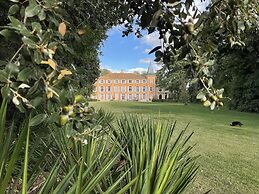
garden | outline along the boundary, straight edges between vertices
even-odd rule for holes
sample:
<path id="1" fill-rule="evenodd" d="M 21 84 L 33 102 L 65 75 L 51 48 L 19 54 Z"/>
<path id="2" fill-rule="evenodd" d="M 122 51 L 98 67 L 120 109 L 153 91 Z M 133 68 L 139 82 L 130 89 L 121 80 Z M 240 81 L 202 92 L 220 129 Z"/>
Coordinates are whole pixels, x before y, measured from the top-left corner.
<path id="1" fill-rule="evenodd" d="M 206 193 L 257 193 L 259 180 L 257 171 L 258 165 L 258 114 L 259 110 L 258 53 L 258 14 L 259 8 L 257 0 L 206 1 L 210 5 L 202 10 L 196 5 L 196 0 L 181 1 L 177 0 L 113 0 L 109 1 L 97 0 L 8 0 L 0 2 L 0 89 L 0 193 L 44 194 L 49 193 L 59 194 L 64 193 L 88 194 L 97 193 L 137 194 Z M 89 97 L 94 89 L 94 83 L 100 74 L 100 48 L 107 35 L 108 30 L 117 25 L 125 27 L 121 35 L 126 38 L 130 33 L 141 39 L 143 33 L 158 33 L 162 44 L 152 49 L 149 53 L 155 56 L 154 61 L 161 64 L 161 68 L 157 73 L 159 85 L 175 92 L 178 102 L 187 100 L 186 105 L 179 103 L 131 103 L 113 102 L 105 103 L 88 101 Z M 228 124 L 235 120 L 242 121 L 243 127 L 233 127 Z"/>

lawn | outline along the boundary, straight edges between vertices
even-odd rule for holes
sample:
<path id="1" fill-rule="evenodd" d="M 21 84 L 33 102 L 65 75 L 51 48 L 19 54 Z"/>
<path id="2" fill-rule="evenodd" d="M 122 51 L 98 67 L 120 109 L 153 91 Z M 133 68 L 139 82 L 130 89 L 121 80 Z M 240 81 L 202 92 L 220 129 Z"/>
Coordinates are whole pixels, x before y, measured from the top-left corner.
<path id="1" fill-rule="evenodd" d="M 230 194 L 234 193 L 251 194 L 259 193 L 259 114 L 245 113 L 234 111 L 230 111 L 225 108 L 212 111 L 197 104 L 192 104 L 186 105 L 175 103 L 151 103 L 129 102 L 91 102 L 91 105 L 97 108 L 101 107 L 105 110 L 114 112 L 118 116 L 123 113 L 140 114 L 145 117 L 159 118 L 170 121 L 177 121 L 177 130 L 179 131 L 186 126 L 188 122 L 191 122 L 188 131 L 194 133 L 190 143 L 196 146 L 194 154 L 200 154 L 199 162 L 200 166 L 198 175 L 194 183 L 189 189 L 188 193 L 193 193 L 197 194 L 204 193 L 211 189 L 210 193 L 223 194 Z M 232 127 L 228 124 L 234 120 L 238 120 L 245 124 L 241 127 Z"/>

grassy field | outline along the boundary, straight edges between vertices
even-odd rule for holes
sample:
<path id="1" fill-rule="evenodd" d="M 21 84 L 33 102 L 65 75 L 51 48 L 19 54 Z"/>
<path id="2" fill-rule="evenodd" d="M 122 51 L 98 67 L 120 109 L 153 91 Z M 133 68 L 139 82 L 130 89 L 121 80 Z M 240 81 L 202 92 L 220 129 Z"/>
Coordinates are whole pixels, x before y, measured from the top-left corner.
<path id="1" fill-rule="evenodd" d="M 188 192 L 197 194 L 204 193 L 211 189 L 210 193 L 223 194 L 241 193 L 244 194 L 255 194 L 259 193 L 259 114 L 255 114 L 232 111 L 225 109 L 211 111 L 197 104 L 186 105 L 174 103 L 150 103 L 128 102 L 92 102 L 91 105 L 95 107 L 101 107 L 105 110 L 114 112 L 117 116 L 123 113 L 132 113 L 140 114 L 146 117 L 159 118 L 171 121 L 177 121 L 177 130 L 184 128 L 190 121 L 189 132 L 194 131 L 194 135 L 191 140 L 191 144 L 196 144 L 195 149 L 195 153 L 201 155 L 199 162 L 200 166 L 197 178 Z M 238 120 L 245 124 L 241 127 L 232 127 L 228 124 L 234 120 Z"/>

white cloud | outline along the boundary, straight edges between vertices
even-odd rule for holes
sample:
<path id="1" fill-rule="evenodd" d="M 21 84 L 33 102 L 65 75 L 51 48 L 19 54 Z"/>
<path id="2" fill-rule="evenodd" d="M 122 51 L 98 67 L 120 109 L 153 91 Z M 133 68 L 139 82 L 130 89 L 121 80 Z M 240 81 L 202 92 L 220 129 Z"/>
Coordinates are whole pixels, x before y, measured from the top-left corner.
<path id="1" fill-rule="evenodd" d="M 146 73 L 147 71 L 147 69 L 146 68 L 138 67 L 137 68 L 133 68 L 128 70 L 128 72 L 133 73 L 133 72 Z"/>
<path id="2" fill-rule="evenodd" d="M 162 64 L 154 63 L 152 65 L 155 72 L 162 68 Z"/>
<path id="3" fill-rule="evenodd" d="M 161 40 L 159 38 L 159 34 L 158 32 L 154 32 L 154 33 L 144 35 L 140 40 L 141 40 L 141 42 L 147 45 L 152 48 L 156 47 L 157 46 L 161 45 Z"/>
<path id="4" fill-rule="evenodd" d="M 152 62 L 153 60 L 149 58 L 143 58 L 145 59 L 140 59 L 139 62 L 141 64 L 148 64 Z"/>

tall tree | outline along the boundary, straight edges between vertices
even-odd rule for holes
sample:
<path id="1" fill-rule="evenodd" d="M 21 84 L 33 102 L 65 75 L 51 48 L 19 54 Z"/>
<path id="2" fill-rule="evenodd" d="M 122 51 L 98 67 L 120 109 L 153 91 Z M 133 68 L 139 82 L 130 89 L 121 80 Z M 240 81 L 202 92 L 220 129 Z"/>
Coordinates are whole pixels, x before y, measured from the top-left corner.
<path id="1" fill-rule="evenodd" d="M 259 34 L 258 30 L 254 29 L 247 32 L 245 39 L 244 39 L 246 46 L 242 48 L 242 49 L 238 47 L 230 48 L 226 45 L 221 48 L 219 53 L 217 57 L 216 65 L 214 71 L 215 80 L 215 84 L 224 86 L 226 89 L 226 95 L 232 99 L 229 102 L 229 107 L 233 109 L 237 109 L 242 111 L 259 112 L 259 62 L 258 58 L 259 52 Z"/>

